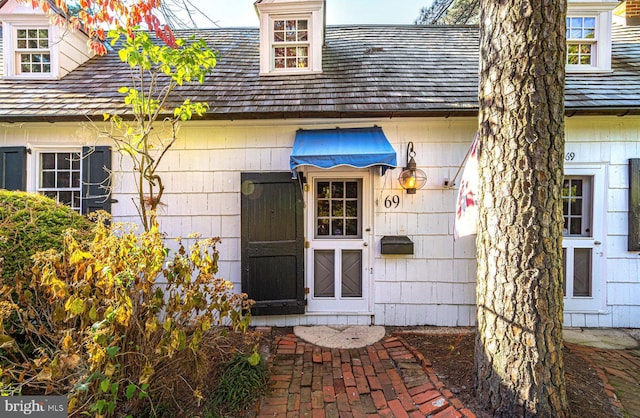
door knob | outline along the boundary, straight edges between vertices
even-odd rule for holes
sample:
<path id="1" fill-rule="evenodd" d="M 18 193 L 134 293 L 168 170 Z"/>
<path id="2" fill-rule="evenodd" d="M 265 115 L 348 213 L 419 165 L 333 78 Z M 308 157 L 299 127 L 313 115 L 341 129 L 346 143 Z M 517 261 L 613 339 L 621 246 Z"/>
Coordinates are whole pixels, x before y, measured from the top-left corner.
<path id="1" fill-rule="evenodd" d="M 601 245 L 601 242 L 600 241 L 596 241 L 595 240 L 594 245 Z"/>
<path id="2" fill-rule="evenodd" d="M 367 247 L 368 245 L 368 243 L 366 242 L 362 244 L 364 245 L 362 246 Z"/>

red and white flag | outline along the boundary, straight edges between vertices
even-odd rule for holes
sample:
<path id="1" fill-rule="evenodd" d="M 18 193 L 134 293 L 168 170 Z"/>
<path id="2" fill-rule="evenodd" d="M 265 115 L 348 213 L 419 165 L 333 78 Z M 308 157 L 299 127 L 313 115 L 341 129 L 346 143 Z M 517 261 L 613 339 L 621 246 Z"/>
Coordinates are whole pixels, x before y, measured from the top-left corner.
<path id="1" fill-rule="evenodd" d="M 476 234 L 479 215 L 478 210 L 479 175 L 478 168 L 478 160 L 477 149 L 480 135 L 476 134 L 472 143 L 468 157 L 466 161 L 456 202 L 456 211 L 454 225 L 454 240 L 460 237 Z"/>

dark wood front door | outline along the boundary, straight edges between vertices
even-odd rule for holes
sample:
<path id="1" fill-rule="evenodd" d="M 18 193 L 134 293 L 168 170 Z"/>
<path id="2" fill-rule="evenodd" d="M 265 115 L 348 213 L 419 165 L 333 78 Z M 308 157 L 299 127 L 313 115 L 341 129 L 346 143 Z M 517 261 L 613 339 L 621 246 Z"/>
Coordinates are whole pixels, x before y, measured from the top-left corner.
<path id="1" fill-rule="evenodd" d="M 251 312 L 255 315 L 270 315 L 297 314 L 305 312 L 304 277 L 304 234 L 303 201 L 299 181 L 291 179 L 291 172 L 274 172 L 270 173 L 241 173 L 241 243 L 242 289 L 252 299 L 256 302 Z"/>

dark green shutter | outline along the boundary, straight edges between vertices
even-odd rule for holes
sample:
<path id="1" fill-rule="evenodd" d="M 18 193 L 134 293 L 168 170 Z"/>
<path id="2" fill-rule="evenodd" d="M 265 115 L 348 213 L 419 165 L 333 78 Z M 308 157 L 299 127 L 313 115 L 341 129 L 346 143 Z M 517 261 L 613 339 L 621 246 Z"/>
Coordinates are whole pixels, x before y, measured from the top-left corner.
<path id="1" fill-rule="evenodd" d="M 111 148 L 107 146 L 98 146 L 94 147 L 83 147 L 82 156 L 82 213 L 87 214 L 99 210 L 103 210 L 109 213 L 111 212 L 111 190 L 110 186 L 111 160 Z"/>
<path id="2" fill-rule="evenodd" d="M 629 200 L 628 223 L 629 230 L 628 231 L 628 251 L 640 251 L 640 159 L 634 158 L 629 160 Z"/>
<path id="3" fill-rule="evenodd" d="M 304 246 L 303 205 L 301 185 L 297 180 L 291 180 L 291 172 L 273 172 L 269 173 L 241 173 L 241 241 L 242 291 L 257 302 L 252 309 L 253 315 L 268 315 L 299 314 L 305 312 L 304 275 Z"/>
<path id="4" fill-rule="evenodd" d="M 17 190 L 26 191 L 26 147 L 5 147 L 0 149 L 0 188 L 8 190 Z"/>

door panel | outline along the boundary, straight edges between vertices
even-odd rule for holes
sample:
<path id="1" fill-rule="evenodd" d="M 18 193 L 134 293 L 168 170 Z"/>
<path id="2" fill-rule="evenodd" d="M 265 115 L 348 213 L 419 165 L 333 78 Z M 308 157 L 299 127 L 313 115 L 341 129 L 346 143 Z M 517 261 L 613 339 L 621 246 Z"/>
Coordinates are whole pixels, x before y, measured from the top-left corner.
<path id="1" fill-rule="evenodd" d="M 242 290 L 256 301 L 251 311 L 255 315 L 270 315 L 304 313 L 304 247 L 303 206 L 300 186 L 296 180 L 292 180 L 290 171 L 275 173 L 242 173 L 241 216 L 241 244 Z"/>

